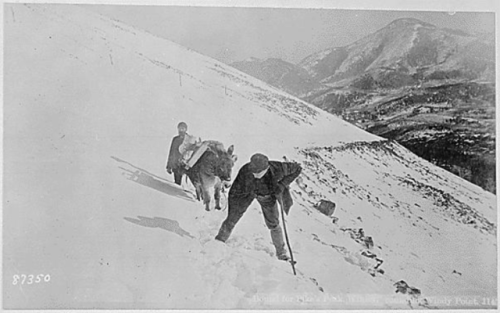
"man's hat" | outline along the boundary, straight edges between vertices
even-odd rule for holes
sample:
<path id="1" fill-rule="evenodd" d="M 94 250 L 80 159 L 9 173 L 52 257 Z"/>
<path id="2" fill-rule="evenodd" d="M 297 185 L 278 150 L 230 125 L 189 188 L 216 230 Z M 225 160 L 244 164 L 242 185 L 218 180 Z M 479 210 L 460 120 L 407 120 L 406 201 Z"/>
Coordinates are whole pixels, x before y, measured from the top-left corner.
<path id="1" fill-rule="evenodd" d="M 258 173 L 268 168 L 269 164 L 269 160 L 268 157 L 262 154 L 258 153 L 256 153 L 251 157 L 250 162 L 249 168 L 252 173 Z"/>
<path id="2" fill-rule="evenodd" d="M 177 125 L 177 129 L 178 128 L 182 127 L 187 128 L 187 124 L 185 122 L 181 122 Z"/>

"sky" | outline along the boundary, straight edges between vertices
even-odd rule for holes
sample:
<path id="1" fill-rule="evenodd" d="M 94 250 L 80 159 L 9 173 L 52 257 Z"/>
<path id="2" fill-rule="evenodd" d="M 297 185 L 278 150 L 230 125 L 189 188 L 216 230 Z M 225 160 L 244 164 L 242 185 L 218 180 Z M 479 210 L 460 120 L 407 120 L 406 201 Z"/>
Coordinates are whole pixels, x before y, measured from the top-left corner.
<path id="1" fill-rule="evenodd" d="M 396 19 L 409 17 L 416 18 L 440 27 L 459 29 L 469 32 L 493 32 L 495 28 L 495 16 L 493 12 L 467 12 L 410 10 L 364 10 L 307 8 L 251 7 L 213 7 L 166 5 L 88 5 L 87 8 L 147 31 L 155 35 L 168 39 L 225 63 L 240 61 L 253 57 L 264 59 L 277 58 L 296 64 L 309 55 L 325 49 L 347 45 L 385 26 Z"/>

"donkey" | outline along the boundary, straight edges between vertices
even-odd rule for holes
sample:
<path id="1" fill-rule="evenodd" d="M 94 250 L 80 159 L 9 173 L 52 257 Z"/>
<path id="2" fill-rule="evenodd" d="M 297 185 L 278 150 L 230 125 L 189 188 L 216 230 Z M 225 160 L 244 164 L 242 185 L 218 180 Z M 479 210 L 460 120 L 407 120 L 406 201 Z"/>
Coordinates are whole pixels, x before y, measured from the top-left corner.
<path id="1" fill-rule="evenodd" d="M 220 210 L 220 194 L 222 187 L 222 183 L 227 184 L 231 179 L 232 169 L 237 159 L 237 156 L 233 155 L 234 146 L 232 144 L 226 151 L 222 143 L 215 141 L 203 141 L 208 144 L 208 148 L 194 165 L 186 173 L 196 189 L 197 200 L 202 199 L 205 205 L 205 210 L 210 211 L 209 207 L 211 200 L 210 190 L 213 186 L 214 190 L 215 209 Z"/>

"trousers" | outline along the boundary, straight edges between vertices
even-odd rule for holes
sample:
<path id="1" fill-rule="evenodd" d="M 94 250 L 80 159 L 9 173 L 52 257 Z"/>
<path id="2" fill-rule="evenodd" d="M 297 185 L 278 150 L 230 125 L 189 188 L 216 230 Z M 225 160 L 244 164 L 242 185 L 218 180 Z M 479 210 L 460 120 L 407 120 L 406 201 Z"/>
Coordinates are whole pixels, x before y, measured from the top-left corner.
<path id="1" fill-rule="evenodd" d="M 279 221 L 279 215 L 278 204 L 275 196 L 271 195 L 266 196 L 257 196 L 256 198 L 260 205 L 263 213 L 266 226 L 270 230 L 271 238 L 276 250 L 276 253 L 278 257 L 286 254 L 285 246 L 283 238 L 283 233 Z M 254 196 L 249 195 L 245 197 L 230 197 L 229 202 L 228 215 L 222 224 L 220 229 L 215 239 L 224 242 L 228 239 L 237 223 L 255 198 Z"/>
<path id="2" fill-rule="evenodd" d="M 179 185 L 179 187 L 182 183 L 182 178 L 184 173 L 183 169 L 179 168 L 175 168 L 174 170 L 173 168 L 174 180 L 175 184 Z"/>

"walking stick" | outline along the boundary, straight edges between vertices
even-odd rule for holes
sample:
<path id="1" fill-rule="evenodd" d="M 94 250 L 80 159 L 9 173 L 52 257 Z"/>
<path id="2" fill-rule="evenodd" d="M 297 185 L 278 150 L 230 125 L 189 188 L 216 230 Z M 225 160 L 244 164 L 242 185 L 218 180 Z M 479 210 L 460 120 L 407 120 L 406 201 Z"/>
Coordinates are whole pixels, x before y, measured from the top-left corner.
<path id="1" fill-rule="evenodd" d="M 296 275 L 295 264 L 293 257 L 293 255 L 289 241 L 286 228 L 285 217 L 284 218 L 285 213 L 283 207 L 283 202 L 281 198 L 280 199 L 279 204 L 280 204 L 282 220 L 283 222 L 283 227 L 286 241 L 290 255 L 291 259 L 291 263 L 294 275 Z"/>

